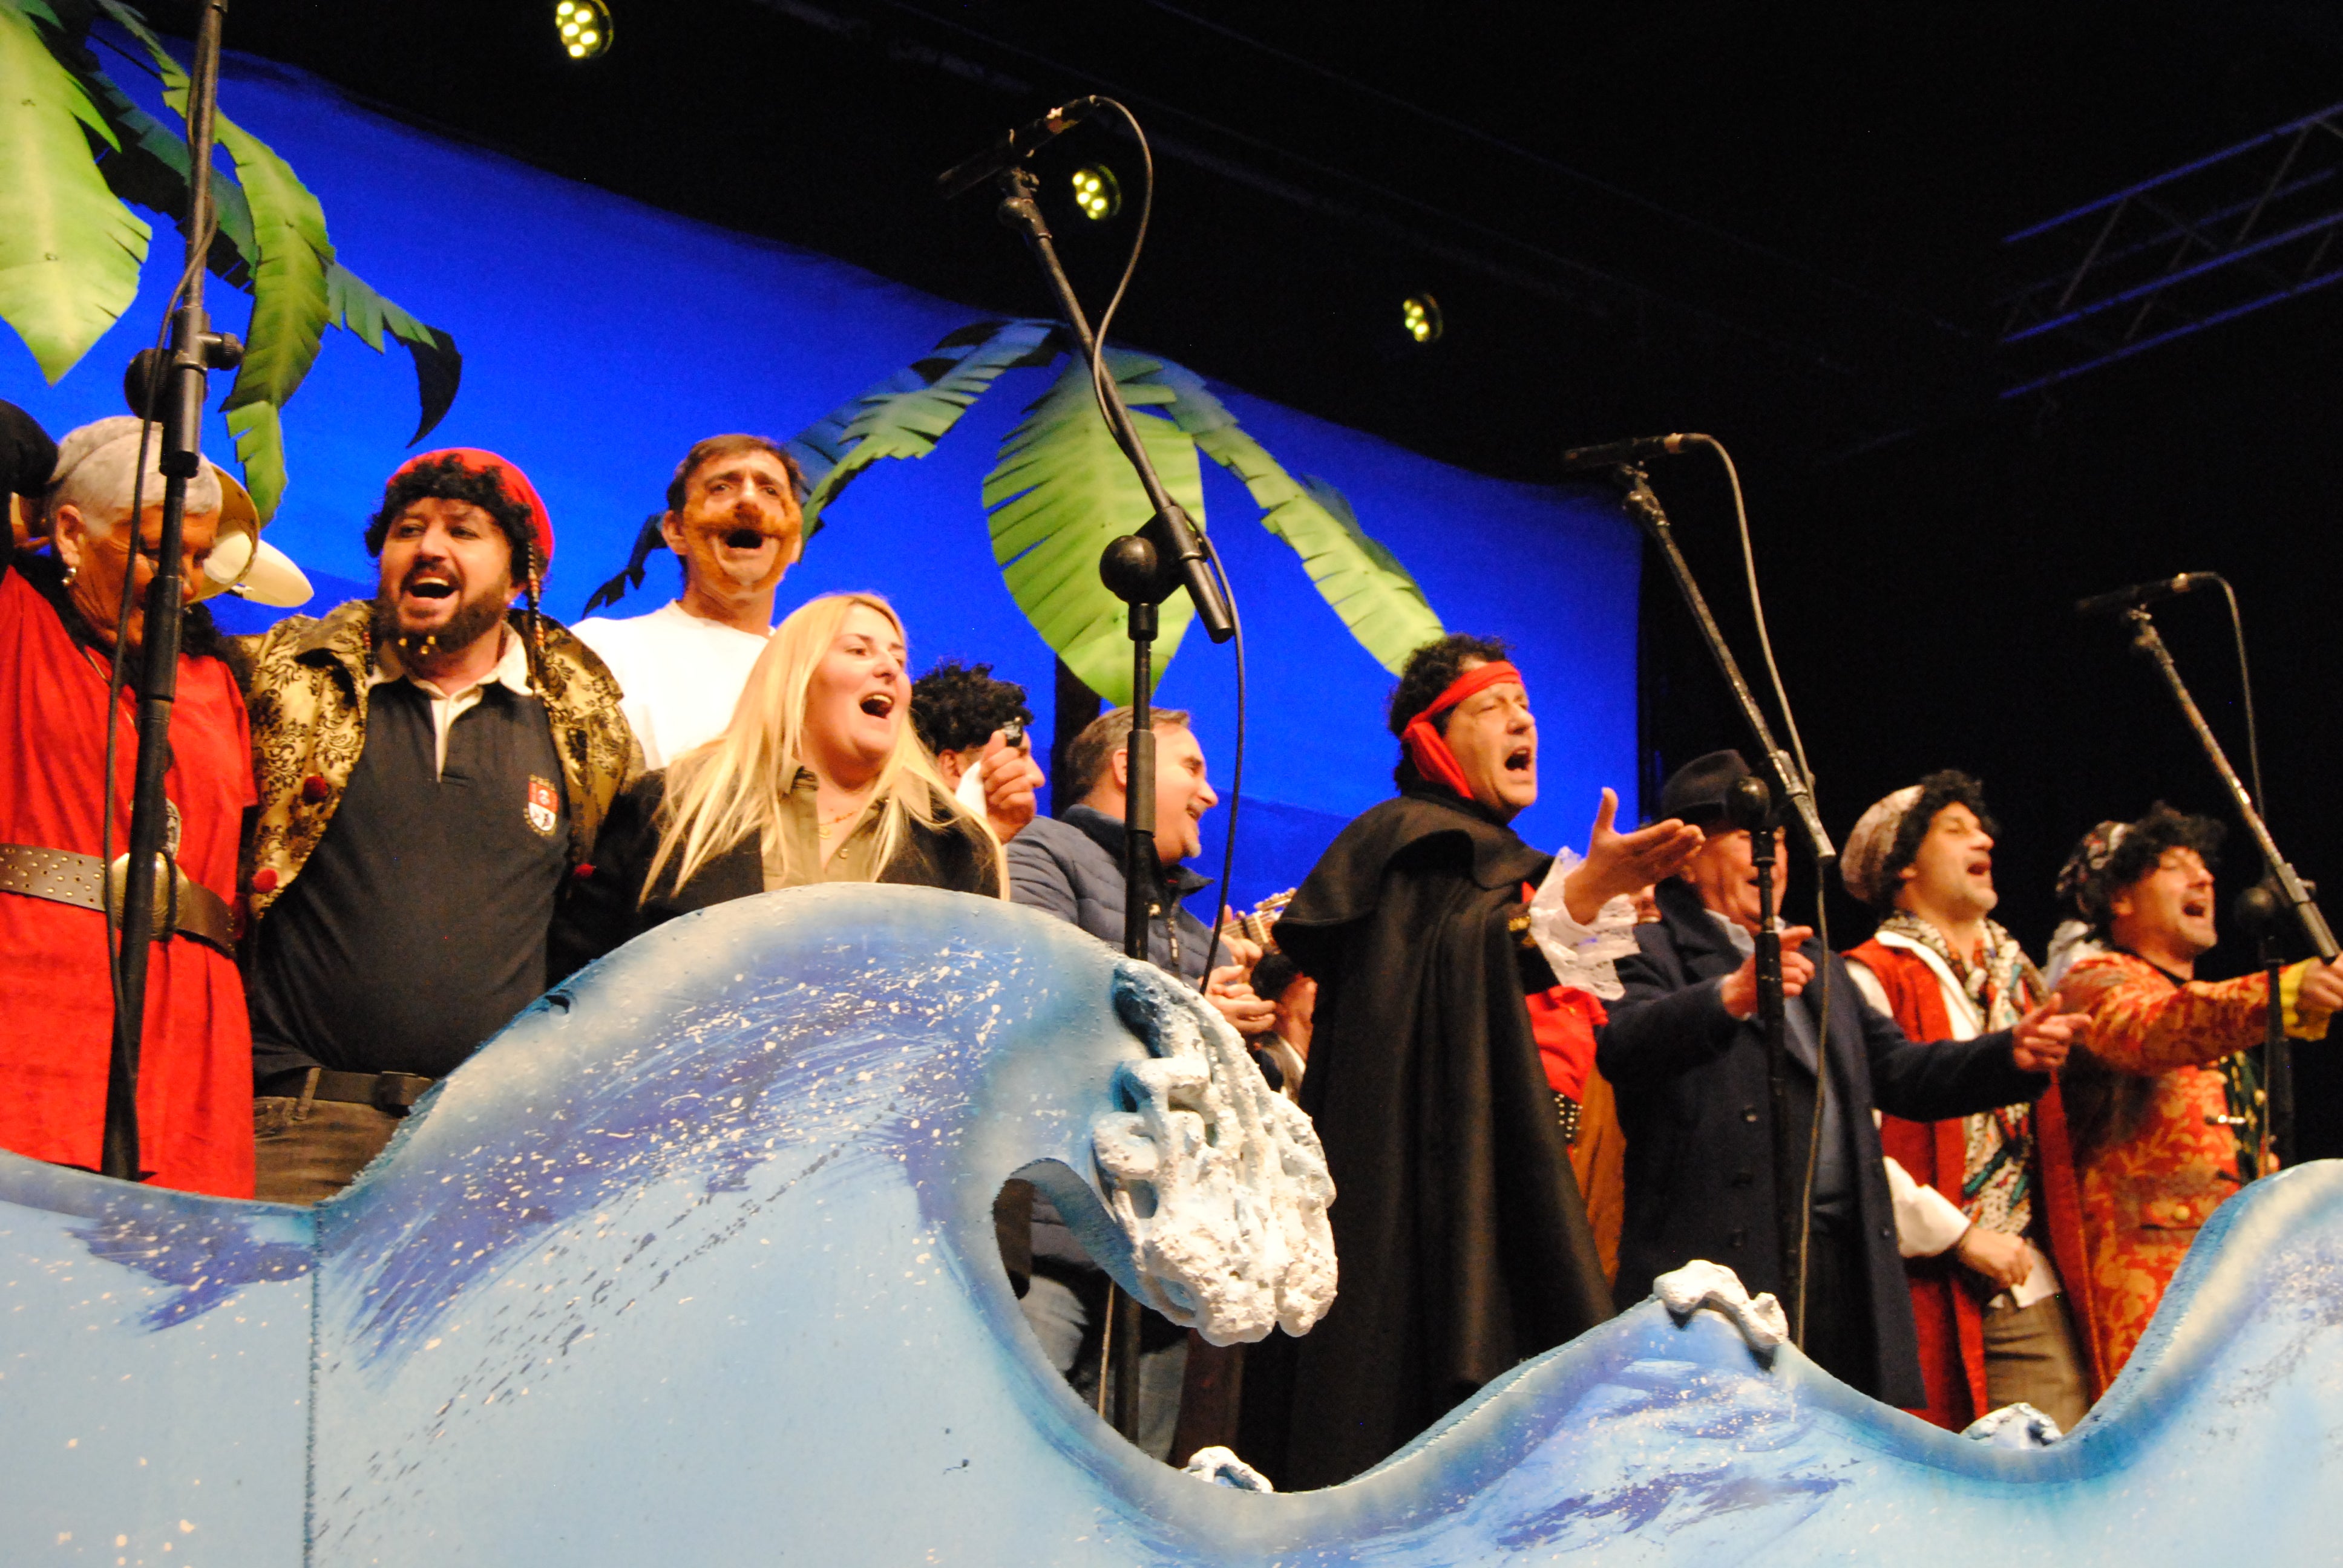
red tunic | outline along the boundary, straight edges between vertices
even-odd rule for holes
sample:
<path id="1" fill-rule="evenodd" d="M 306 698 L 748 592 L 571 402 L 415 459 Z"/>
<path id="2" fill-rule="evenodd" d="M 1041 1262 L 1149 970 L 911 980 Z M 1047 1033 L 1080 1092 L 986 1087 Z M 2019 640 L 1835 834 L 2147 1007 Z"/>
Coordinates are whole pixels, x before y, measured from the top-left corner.
<path id="1" fill-rule="evenodd" d="M 1915 1413 L 1939 1426 L 1958 1432 L 1987 1410 L 1982 1310 L 1978 1296 L 1949 1254 L 1906 1260 L 1929 1405 Z M 2093 1331 L 2093 1279 L 2085 1245 L 2082 1202 L 2060 1088 L 2055 1082 L 2035 1107 L 2036 1207 L 2083 1352 L 2087 1396 L 2095 1402 L 2107 1386 Z M 1954 1033 L 1937 976 L 1918 955 L 1873 940 L 1844 955 L 1865 965 L 1878 977 L 1890 1000 L 1895 1021 L 1913 1041 L 1947 1040 Z M 1883 1152 L 1901 1163 L 1913 1179 L 1958 1201 L 1966 1166 L 1965 1124 L 1957 1118 L 1927 1124 L 1883 1115 L 1880 1132 Z"/>
<path id="2" fill-rule="evenodd" d="M 47 1161 L 94 1169 L 99 1164 L 113 1011 L 103 915 L 55 901 L 0 891 L 0 1147 Z M 180 936 L 151 949 L 138 1100 L 141 1160 L 156 1185 L 232 1197 L 253 1195 L 251 1043 L 243 986 L 232 958 L 190 938 Z M 0 842 L 99 855 L 106 670 L 96 655 L 73 642 L 55 609 L 16 570 L 0 571 L 0 732 L 8 759 L 0 768 Z M 245 707 L 227 668 L 217 658 L 182 657 L 170 731 L 173 757 L 165 789 L 181 814 L 180 866 L 190 878 L 233 903 L 243 811 L 255 802 Z M 132 699 L 118 697 L 115 853 L 126 849 L 136 744 Z"/>

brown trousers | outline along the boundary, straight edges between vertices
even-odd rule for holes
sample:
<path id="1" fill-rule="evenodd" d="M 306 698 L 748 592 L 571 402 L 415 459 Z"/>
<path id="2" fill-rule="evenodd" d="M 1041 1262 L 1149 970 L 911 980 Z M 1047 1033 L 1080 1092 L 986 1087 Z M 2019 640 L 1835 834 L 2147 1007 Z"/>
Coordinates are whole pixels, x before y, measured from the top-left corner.
<path id="1" fill-rule="evenodd" d="M 370 1105 L 287 1097 L 261 1097 L 255 1099 L 256 1195 L 260 1200 L 306 1207 L 340 1191 L 386 1147 L 402 1121 Z"/>

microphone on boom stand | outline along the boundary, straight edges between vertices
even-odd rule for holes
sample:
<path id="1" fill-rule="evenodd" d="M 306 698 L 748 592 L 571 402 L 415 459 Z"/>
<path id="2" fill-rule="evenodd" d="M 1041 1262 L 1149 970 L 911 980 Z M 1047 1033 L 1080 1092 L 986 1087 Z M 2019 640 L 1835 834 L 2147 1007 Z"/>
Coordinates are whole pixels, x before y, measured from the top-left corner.
<path id="1" fill-rule="evenodd" d="M 1699 437 L 1680 433 L 1628 439 L 1566 450 L 1561 455 L 1560 465 L 1564 472 L 1572 473 L 1637 464 L 1657 457 L 1680 454 L 1688 443 L 1699 440 Z"/>
<path id="2" fill-rule="evenodd" d="M 938 176 L 935 184 L 940 199 L 950 201 L 986 180 L 1024 161 L 1034 152 L 1088 116 L 1102 101 L 1095 96 L 1084 96 L 1054 108 L 1030 124 L 1003 133 L 994 143 Z"/>
<path id="3" fill-rule="evenodd" d="M 2079 599 L 2076 604 L 2077 614 L 2085 617 L 2117 614 L 2219 582 L 2218 574 L 2208 572 L 2183 573 L 2170 578 L 2144 582 Z"/>

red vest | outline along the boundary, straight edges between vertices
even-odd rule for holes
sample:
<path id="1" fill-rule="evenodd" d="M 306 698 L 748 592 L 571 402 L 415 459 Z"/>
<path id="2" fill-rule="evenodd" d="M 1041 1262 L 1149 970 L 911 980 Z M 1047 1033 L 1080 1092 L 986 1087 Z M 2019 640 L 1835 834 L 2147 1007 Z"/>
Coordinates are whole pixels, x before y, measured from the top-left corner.
<path id="1" fill-rule="evenodd" d="M 1947 1252 L 1937 1257 L 1906 1260 L 1929 1402 L 1915 1414 L 1957 1432 L 1987 1410 L 1979 1282 Z M 2080 1195 L 2060 1089 L 2055 1083 L 2034 1107 L 2036 1203 L 2082 1349 L 2088 1395 L 2095 1402 L 2105 1387 L 2094 1342 L 2084 1326 L 2091 1322 L 2090 1278 L 2082 1231 Z M 1936 971 L 1915 952 L 1874 939 L 1844 955 L 1868 967 L 1883 984 L 1894 1020 L 1911 1040 L 1921 1042 L 1946 1040 L 1954 1034 Z M 1915 1179 L 1958 1202 L 1966 1165 L 1965 1129 L 1959 1119 L 1921 1123 L 1885 1115 L 1881 1127 L 1882 1149 Z"/>

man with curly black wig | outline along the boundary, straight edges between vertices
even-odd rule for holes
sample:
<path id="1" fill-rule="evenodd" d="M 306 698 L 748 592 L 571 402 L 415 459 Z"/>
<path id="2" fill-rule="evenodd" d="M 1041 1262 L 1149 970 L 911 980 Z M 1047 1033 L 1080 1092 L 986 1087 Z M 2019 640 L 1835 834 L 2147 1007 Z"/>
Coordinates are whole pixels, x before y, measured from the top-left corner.
<path id="1" fill-rule="evenodd" d="M 920 739 L 933 756 L 943 777 L 970 810 L 983 811 L 1004 844 L 1031 824 L 1037 813 L 1036 792 L 1045 781 L 1023 731 L 1034 721 L 1022 686 L 993 678 L 989 663 L 970 667 L 947 658 L 912 683 L 911 721 Z M 1013 744 L 1009 737 L 1013 726 L 1018 737 Z"/>
<path id="2" fill-rule="evenodd" d="M 1279 945 L 1318 986 L 1308 1070 L 1298 1098 L 1315 1121 L 1341 1200 L 1331 1212 L 1343 1272 L 1342 1300 L 1305 1340 L 1260 1347 L 1248 1363 L 1243 1452 L 1287 1490 L 1334 1484 L 1378 1462 L 1485 1383 L 1610 1315 L 1608 1287 L 1572 1158 L 1580 1103 L 1613 957 L 1634 950 L 1632 892 L 1671 872 L 1701 841 L 1700 832 L 1673 820 L 1628 835 L 1612 830 L 1616 797 L 1605 790 L 1585 860 L 1536 850 L 1507 825 L 1537 798 L 1537 729 L 1523 678 L 1498 640 L 1456 634 L 1420 647 L 1404 665 L 1387 718 L 1401 749 L 1397 797 L 1372 808 L 1339 834 L 1276 925 Z"/>
<path id="3" fill-rule="evenodd" d="M 546 509 L 521 470 L 497 454 L 461 447 L 416 457 L 393 475 L 364 538 L 379 563 L 377 597 L 344 604 L 321 618 L 292 617 L 240 647 L 259 803 L 245 860 L 259 1198 L 308 1203 L 339 1190 L 386 1144 L 407 1107 L 544 989 L 554 897 L 568 873 L 586 859 L 606 810 L 640 761 L 612 678 L 595 654 L 537 608 L 554 540 Z"/>
<path id="4" fill-rule="evenodd" d="M 1886 1115 L 1879 1129 L 1913 1306 L 1927 1402 L 1921 1415 L 1956 1432 L 1987 1412 L 2023 1401 L 2070 1430 L 2102 1387 L 2077 1324 L 2088 1321 L 2088 1275 L 2080 1222 L 2080 1200 L 2062 1096 L 2055 1082 L 2038 1101 L 1926 1123 Z M 1946 769 L 1891 793 L 1865 811 L 1845 842 L 1840 871 L 1847 890 L 1882 917 L 1874 938 L 1845 954 L 1849 975 L 1867 999 L 1915 1041 L 1963 1040 L 2013 1025 L 2051 992 L 2015 938 L 1989 917 L 1999 900 L 1992 872 L 1996 827 L 1976 779 Z"/>
<path id="5" fill-rule="evenodd" d="M 2213 860 L 2222 836 L 2221 824 L 2157 802 L 2137 822 L 2102 822 L 2083 839 L 2061 874 L 2059 889 L 2089 924 L 2101 948 L 2077 960 L 2060 983 L 2070 1003 L 2091 1015 L 2091 1033 L 2065 1085 L 2081 1177 L 2084 1229 L 2091 1274 L 2091 1332 L 2109 1379 L 2124 1367 L 2194 1238 L 2217 1206 L 2256 1176 L 2276 1169 L 2265 1135 L 2264 1103 L 2251 1048 L 2263 1041 L 2271 989 L 2262 973 L 2217 983 L 2194 979 L 2196 961 L 2215 945 Z M 2343 1002 L 2343 964 L 2305 960 L 2282 970 L 2277 1000 L 2288 1035 L 2324 1040 L 2330 1016 Z"/>

